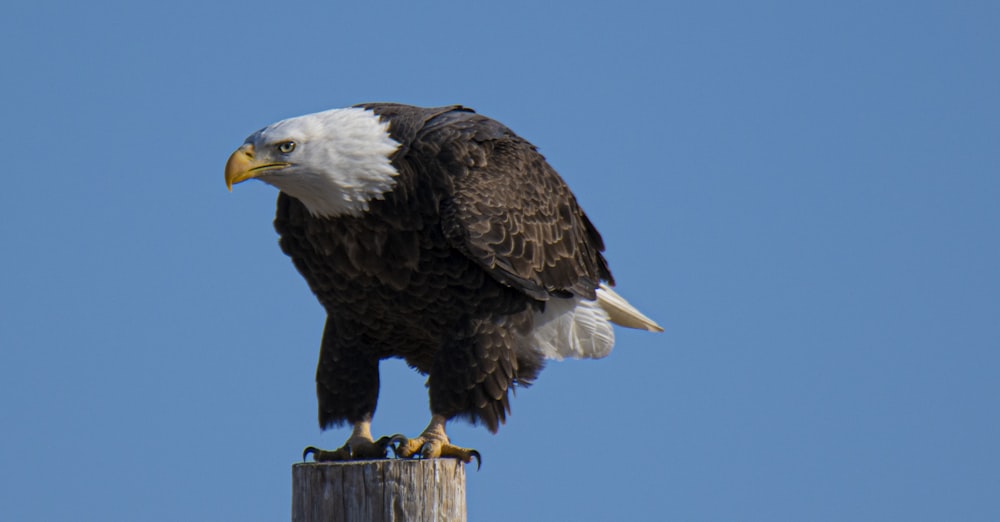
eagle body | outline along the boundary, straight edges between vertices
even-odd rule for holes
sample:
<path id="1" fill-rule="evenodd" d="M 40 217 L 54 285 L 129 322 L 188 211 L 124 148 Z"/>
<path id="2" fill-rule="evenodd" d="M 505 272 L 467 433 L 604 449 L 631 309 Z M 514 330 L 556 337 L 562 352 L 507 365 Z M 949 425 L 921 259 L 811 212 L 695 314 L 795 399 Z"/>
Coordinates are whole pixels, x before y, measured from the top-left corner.
<path id="1" fill-rule="evenodd" d="M 401 358 L 427 377 L 431 413 L 441 419 L 464 418 L 496 432 L 510 410 L 509 393 L 514 386 L 530 385 L 548 358 L 603 357 L 614 343 L 611 322 L 656 331 L 660 328 L 612 291 L 613 278 L 603 255 L 604 242 L 563 180 L 531 144 L 500 123 L 461 106 L 427 108 L 377 102 L 285 120 L 255 133 L 231 158 L 226 172 L 229 184 L 255 177 L 280 188 L 275 225 L 283 248 L 327 312 L 316 377 L 320 425 L 324 428 L 350 423 L 356 427 L 370 421 L 377 405 L 380 359 Z"/>

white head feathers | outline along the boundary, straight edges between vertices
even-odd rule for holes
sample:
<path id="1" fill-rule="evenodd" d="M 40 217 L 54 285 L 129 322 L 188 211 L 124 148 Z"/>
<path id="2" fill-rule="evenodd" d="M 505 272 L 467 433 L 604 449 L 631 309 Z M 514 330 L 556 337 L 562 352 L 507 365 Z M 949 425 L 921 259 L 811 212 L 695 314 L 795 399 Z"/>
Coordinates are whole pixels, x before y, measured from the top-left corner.
<path id="1" fill-rule="evenodd" d="M 397 170 L 391 165 L 390 157 L 401 145 L 390 137 L 387 122 L 381 122 L 373 112 L 359 108 L 341 108 L 282 120 L 256 132 L 247 139 L 245 143 L 252 144 L 258 156 L 266 154 L 276 161 L 287 162 L 290 166 L 259 176 L 259 178 L 302 202 L 313 215 L 324 217 L 360 214 L 368 209 L 370 200 L 379 199 L 394 187 Z"/>

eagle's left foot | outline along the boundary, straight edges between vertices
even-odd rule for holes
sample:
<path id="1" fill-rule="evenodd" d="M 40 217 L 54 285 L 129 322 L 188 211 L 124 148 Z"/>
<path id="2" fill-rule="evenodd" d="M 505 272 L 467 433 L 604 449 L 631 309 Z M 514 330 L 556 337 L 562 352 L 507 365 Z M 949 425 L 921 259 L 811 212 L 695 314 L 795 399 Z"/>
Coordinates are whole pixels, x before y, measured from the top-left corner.
<path id="1" fill-rule="evenodd" d="M 402 435 L 394 435 L 391 440 L 393 450 L 397 457 L 402 458 L 418 457 L 423 458 L 455 458 L 469 464 L 474 457 L 477 462 L 477 471 L 481 466 L 481 456 L 479 452 L 473 449 L 459 447 L 451 444 L 444 430 L 445 418 L 438 415 L 434 415 L 429 425 L 420 436 L 410 439 Z"/>
<path id="2" fill-rule="evenodd" d="M 477 471 L 481 466 L 481 456 L 479 452 L 473 449 L 459 447 L 446 442 L 426 438 L 422 435 L 413 439 L 409 439 L 401 435 L 396 435 L 392 439 L 395 444 L 393 450 L 397 457 L 404 458 L 414 457 L 425 458 L 455 458 L 469 464 L 474 457 L 477 462 Z"/>

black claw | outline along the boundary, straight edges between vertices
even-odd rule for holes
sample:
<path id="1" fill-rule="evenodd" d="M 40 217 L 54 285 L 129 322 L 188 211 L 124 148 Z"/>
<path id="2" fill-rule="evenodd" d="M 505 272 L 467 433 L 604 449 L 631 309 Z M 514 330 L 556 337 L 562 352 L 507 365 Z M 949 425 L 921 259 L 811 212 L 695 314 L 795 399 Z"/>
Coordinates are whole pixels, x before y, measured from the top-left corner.
<path id="1" fill-rule="evenodd" d="M 306 462 L 307 460 L 308 455 L 313 454 L 315 454 L 321 451 L 317 448 L 310 446 L 309 446 L 304 449 L 302 456 L 303 462 Z"/>
<path id="2" fill-rule="evenodd" d="M 430 442 L 424 442 L 418 450 L 414 455 L 416 458 L 419 454 L 419 458 L 425 459 L 428 458 L 427 454 L 432 449 L 429 446 Z"/>
<path id="3" fill-rule="evenodd" d="M 345 446 L 334 451 L 329 451 L 320 449 L 310 446 L 305 448 L 303 452 L 303 461 L 307 461 L 308 456 L 311 454 L 314 462 L 340 461 L 347 460 L 352 460 L 352 454 L 350 446 L 345 444 Z"/>
<path id="4" fill-rule="evenodd" d="M 480 470 L 481 466 L 481 456 L 479 452 L 475 450 L 470 450 L 470 457 L 474 457 L 476 459 L 477 463 L 477 472 Z"/>
<path id="5" fill-rule="evenodd" d="M 397 458 L 400 458 L 399 453 L 399 444 L 409 439 L 401 434 L 396 434 L 388 438 L 388 447 L 392 448 L 394 456 Z M 385 439 L 387 437 L 383 437 L 379 440 Z"/>
<path id="6" fill-rule="evenodd" d="M 383 453 L 383 459 L 386 455 L 386 452 L 393 442 L 394 438 L 387 436 L 381 436 L 375 443 L 376 446 L 380 448 Z"/>

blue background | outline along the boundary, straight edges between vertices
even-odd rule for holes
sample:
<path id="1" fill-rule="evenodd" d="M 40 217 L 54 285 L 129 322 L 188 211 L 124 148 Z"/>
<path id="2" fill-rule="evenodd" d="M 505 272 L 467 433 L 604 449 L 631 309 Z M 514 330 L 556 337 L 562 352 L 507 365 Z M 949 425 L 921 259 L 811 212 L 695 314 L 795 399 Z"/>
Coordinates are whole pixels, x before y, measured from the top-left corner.
<path id="1" fill-rule="evenodd" d="M 396 101 L 420 105 L 465 104 L 501 121 L 535 143 L 564 177 L 604 236 L 620 293 L 667 328 L 663 334 L 619 330 L 616 350 L 606 360 L 551 362 L 535 386 L 517 393 L 512 416 L 497 436 L 460 423 L 449 428 L 454 441 L 483 452 L 483 470 L 467 470 L 470 520 L 1000 520 L 1000 209 L 1000 9 L 995 2 L 509 2 L 366 2 L 51 2 L 7 4 L 0 25 L 4 62 L 0 101 L 0 240 L 0 520 L 288 520 L 291 467 L 306 445 L 339 447 L 348 431 L 317 429 L 313 377 L 324 313 L 277 244 L 271 225 L 276 190 L 258 182 L 226 192 L 221 174 L 227 156 L 252 131 L 281 118 L 366 101 Z M 396 361 L 382 364 L 383 386 L 374 432 L 417 434 L 429 418 L 423 379 Z"/>

